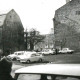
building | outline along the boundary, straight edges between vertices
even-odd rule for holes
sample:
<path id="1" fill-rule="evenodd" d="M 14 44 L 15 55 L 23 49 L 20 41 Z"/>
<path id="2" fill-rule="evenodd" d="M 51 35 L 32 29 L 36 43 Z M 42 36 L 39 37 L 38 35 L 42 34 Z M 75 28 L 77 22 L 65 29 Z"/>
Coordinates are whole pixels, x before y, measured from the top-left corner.
<path id="1" fill-rule="evenodd" d="M 24 35 L 24 29 L 20 19 L 18 15 L 14 10 L 13 8 L 12 10 L 8 11 L 4 13 L 5 12 L 1 13 L 0 11 L 0 49 L 1 49 L 5 52 L 10 51 L 11 52 L 19 50 L 22 50 L 23 49 Z"/>
<path id="2" fill-rule="evenodd" d="M 44 40 L 45 46 L 45 48 L 50 48 L 50 49 L 54 48 L 54 34 L 46 34 L 46 36 Z"/>
<path id="3" fill-rule="evenodd" d="M 54 22 L 54 28 L 55 42 L 55 47 L 61 48 L 65 47 L 69 47 L 70 49 L 74 49 L 76 51 L 80 51 L 80 0 L 72 0 L 68 2 L 63 6 L 55 11 L 55 15 L 53 20 Z"/>
<path id="4" fill-rule="evenodd" d="M 35 45 L 35 49 L 41 50 L 42 49 L 47 48 L 51 49 L 54 48 L 55 39 L 54 36 L 54 29 L 52 27 L 51 30 L 49 34 L 45 34 L 44 37 L 44 39 L 40 42 L 39 42 Z"/>

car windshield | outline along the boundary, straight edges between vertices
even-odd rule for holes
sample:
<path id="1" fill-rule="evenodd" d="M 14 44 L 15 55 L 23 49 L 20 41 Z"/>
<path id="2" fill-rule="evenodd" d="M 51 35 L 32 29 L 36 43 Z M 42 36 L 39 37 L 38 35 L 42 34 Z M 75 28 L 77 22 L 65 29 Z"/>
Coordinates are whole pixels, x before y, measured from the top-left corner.
<path id="1" fill-rule="evenodd" d="M 69 50 L 67 48 L 63 48 L 63 50 Z"/>
<path id="2" fill-rule="evenodd" d="M 28 57 L 32 57 L 31 56 L 36 55 L 34 54 L 29 53 L 25 55 Z"/>
<path id="3" fill-rule="evenodd" d="M 17 55 L 17 53 L 13 53 L 16 55 Z"/>
<path id="4" fill-rule="evenodd" d="M 48 49 L 45 49 L 41 51 L 46 52 L 51 51 Z"/>
<path id="5" fill-rule="evenodd" d="M 17 79 L 18 80 L 80 80 L 80 79 L 76 77 L 77 78 L 71 77 L 59 76 L 50 75 L 42 74 L 20 74 Z"/>
<path id="6" fill-rule="evenodd" d="M 18 55 L 23 55 L 23 53 L 18 53 Z"/>

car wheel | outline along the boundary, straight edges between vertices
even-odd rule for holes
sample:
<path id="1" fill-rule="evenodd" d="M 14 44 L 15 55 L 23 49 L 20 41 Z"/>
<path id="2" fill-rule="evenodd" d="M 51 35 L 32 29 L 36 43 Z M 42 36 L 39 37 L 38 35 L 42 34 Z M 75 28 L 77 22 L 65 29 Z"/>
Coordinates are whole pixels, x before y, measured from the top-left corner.
<path id="1" fill-rule="evenodd" d="M 61 52 L 58 53 L 61 54 Z"/>
<path id="2" fill-rule="evenodd" d="M 39 62 L 42 62 L 42 59 L 40 57 Z"/>
<path id="3" fill-rule="evenodd" d="M 30 63 L 32 61 L 28 60 L 27 59 L 27 63 Z"/>
<path id="4" fill-rule="evenodd" d="M 20 62 L 20 60 L 16 60 L 19 62 Z"/>
<path id="5" fill-rule="evenodd" d="M 49 53 L 50 55 L 52 54 L 50 53 Z"/>
<path id="6" fill-rule="evenodd" d="M 70 54 L 73 54 L 73 52 L 70 52 Z"/>
<path id="7" fill-rule="evenodd" d="M 74 52 L 71 52 L 72 55 Z"/>
<path id="8" fill-rule="evenodd" d="M 20 63 L 24 63 L 21 61 L 20 59 Z"/>
<path id="9" fill-rule="evenodd" d="M 16 58 L 11 59 L 14 60 L 16 60 Z"/>
<path id="10" fill-rule="evenodd" d="M 44 56 L 44 53 L 41 54 Z"/>

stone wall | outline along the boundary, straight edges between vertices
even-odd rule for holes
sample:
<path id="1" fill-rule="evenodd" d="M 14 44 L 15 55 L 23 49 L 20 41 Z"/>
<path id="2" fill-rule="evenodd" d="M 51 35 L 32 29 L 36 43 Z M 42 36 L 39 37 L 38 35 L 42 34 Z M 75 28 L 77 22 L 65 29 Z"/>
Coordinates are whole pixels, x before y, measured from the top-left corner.
<path id="1" fill-rule="evenodd" d="M 80 0 L 73 0 L 63 6 L 57 10 L 56 10 L 54 18 L 54 27 L 55 41 L 55 46 L 65 47 L 69 47 L 70 49 L 74 49 L 76 51 L 80 51 Z M 58 42 L 59 44 L 60 45 L 57 44 Z"/>

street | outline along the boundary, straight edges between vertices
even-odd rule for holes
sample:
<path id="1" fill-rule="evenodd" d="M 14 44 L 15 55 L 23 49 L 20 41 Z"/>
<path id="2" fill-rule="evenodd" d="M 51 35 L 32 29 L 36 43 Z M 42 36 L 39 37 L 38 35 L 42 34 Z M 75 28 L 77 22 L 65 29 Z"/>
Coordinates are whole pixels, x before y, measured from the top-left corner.
<path id="1" fill-rule="evenodd" d="M 16 70 L 20 68 L 24 67 L 25 66 L 17 65 L 13 63 L 12 67 L 12 71 L 11 74 L 13 78 L 14 76 L 15 69 Z"/>
<path id="2" fill-rule="evenodd" d="M 67 64 L 65 63 L 72 64 L 76 64 L 80 63 L 80 53 L 75 53 L 77 54 L 62 54 L 54 55 L 50 55 L 44 56 L 44 60 L 46 60 L 42 63 L 40 63 L 36 62 L 28 64 L 26 63 L 21 63 L 17 61 L 13 61 L 13 63 L 11 75 L 14 77 L 14 74 L 15 70 L 16 70 L 20 68 L 32 65 L 36 65 L 41 64 L 48 62 L 54 63 L 54 64 L 58 63 L 61 64 L 59 63 Z"/>

